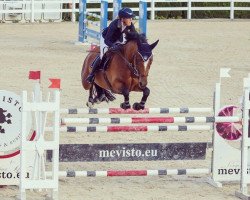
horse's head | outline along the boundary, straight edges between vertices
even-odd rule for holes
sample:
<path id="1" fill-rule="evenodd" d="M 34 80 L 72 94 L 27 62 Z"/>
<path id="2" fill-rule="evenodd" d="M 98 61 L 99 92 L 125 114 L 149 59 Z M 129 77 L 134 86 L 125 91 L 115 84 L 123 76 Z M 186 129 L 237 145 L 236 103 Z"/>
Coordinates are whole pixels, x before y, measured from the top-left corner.
<path id="1" fill-rule="evenodd" d="M 150 67 L 153 61 L 153 56 L 152 51 L 157 45 L 159 41 L 159 40 L 151 44 L 148 44 L 146 38 L 145 39 L 141 39 L 137 41 L 137 45 L 138 47 L 137 51 L 134 55 L 134 63 L 133 63 L 136 69 L 138 70 L 139 74 L 139 87 L 143 89 L 147 86 L 147 78 L 149 73 Z"/>
<path id="2" fill-rule="evenodd" d="M 143 34 L 134 33 L 130 33 L 126 36 L 127 44 L 126 46 L 125 44 L 125 53 L 126 57 L 132 66 L 134 75 L 138 76 L 139 80 L 139 86 L 142 90 L 143 89 L 147 86 L 147 78 L 149 73 L 150 67 L 153 61 L 153 56 L 152 51 L 157 45 L 159 41 L 159 40 L 151 44 L 148 44 L 146 36 Z"/>

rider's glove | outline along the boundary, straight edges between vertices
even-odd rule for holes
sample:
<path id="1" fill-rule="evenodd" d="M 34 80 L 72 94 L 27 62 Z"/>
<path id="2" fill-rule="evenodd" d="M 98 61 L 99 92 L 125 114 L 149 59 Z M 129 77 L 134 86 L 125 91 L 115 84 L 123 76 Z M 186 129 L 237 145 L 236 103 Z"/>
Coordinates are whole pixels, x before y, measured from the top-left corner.
<path id="1" fill-rule="evenodd" d="M 115 52 L 119 50 L 120 50 L 120 44 L 114 44 L 108 49 L 111 51 Z"/>

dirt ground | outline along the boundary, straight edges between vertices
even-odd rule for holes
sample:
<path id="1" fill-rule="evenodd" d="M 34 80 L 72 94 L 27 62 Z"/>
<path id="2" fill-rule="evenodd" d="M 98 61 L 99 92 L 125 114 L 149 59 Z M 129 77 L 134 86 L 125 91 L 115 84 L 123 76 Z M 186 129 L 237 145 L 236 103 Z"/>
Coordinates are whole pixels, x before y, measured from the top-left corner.
<path id="1" fill-rule="evenodd" d="M 191 21 L 181 20 L 164 20 L 160 21 L 149 21 L 148 26 L 149 44 L 160 38 L 160 41 L 154 52 L 154 61 L 150 71 L 148 87 L 152 90 L 146 107 L 213 107 L 213 94 L 215 83 L 219 81 L 219 68 L 224 67 L 230 67 L 232 78 L 223 80 L 222 104 L 239 104 L 239 99 L 242 94 L 243 78 L 247 76 L 250 71 L 250 20 L 237 20 L 233 21 L 225 20 L 195 20 Z M 42 86 L 45 93 L 49 84 L 48 79 L 53 77 L 62 79 L 61 108 L 84 107 L 87 99 L 87 92 L 82 89 L 80 75 L 82 64 L 89 46 L 73 44 L 77 39 L 78 25 L 71 23 L 50 23 L 46 24 L 0 24 L 0 81 L 1 89 L 15 92 L 20 95 L 22 90 L 32 91 L 33 83 L 27 78 L 29 70 L 42 70 Z M 195 176 L 187 177 L 167 176 L 169 177 L 121 177 L 107 178 L 103 177 L 91 178 L 74 178 L 60 179 L 59 196 L 61 200 L 89 200 L 98 199 L 107 200 L 111 199 L 118 200 L 162 200 L 187 199 L 200 200 L 204 199 L 209 200 L 230 200 L 237 199 L 234 195 L 235 190 L 239 189 L 239 184 L 226 184 L 221 188 L 215 188 L 205 183 L 205 175 L 201 178 Z M 170 133 L 155 133 L 137 134 L 131 133 L 111 134 L 97 133 L 93 134 L 70 135 L 62 134 L 60 143 L 135 143 L 182 142 L 211 141 L 211 132 L 198 132 Z M 209 150 L 206 160 L 200 161 L 188 161 L 126 162 L 78 163 L 62 164 L 61 169 L 90 170 L 131 169 L 195 168 L 210 167 L 211 150 Z M 13 200 L 18 192 L 18 187 L 12 186 L 0 188 L 0 200 Z M 104 103 L 95 107 L 118 107 L 123 98 L 117 95 L 117 100 L 108 105 Z M 36 200 L 44 198 L 37 192 L 28 192 L 29 199 Z M 131 103 L 142 97 L 140 93 L 131 93 Z"/>

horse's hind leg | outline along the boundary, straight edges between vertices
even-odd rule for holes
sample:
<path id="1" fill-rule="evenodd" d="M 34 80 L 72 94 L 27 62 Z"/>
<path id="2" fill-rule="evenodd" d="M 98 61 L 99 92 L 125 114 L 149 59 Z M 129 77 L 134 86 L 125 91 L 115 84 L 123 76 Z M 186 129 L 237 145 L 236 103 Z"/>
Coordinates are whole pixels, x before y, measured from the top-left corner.
<path id="1" fill-rule="evenodd" d="M 94 102 L 98 104 L 104 101 L 106 101 L 106 95 L 105 97 L 104 89 L 99 86 L 98 85 L 94 83 L 96 89 L 97 95 L 94 100 Z"/>
<path id="2" fill-rule="evenodd" d="M 123 109 L 130 109 L 131 107 L 129 101 L 129 91 L 130 90 L 126 89 L 125 90 L 124 89 L 122 93 L 124 97 L 124 102 L 120 104 L 120 107 Z"/>
<path id="3" fill-rule="evenodd" d="M 113 95 L 115 94 L 111 94 L 113 93 L 107 90 L 104 90 L 105 95 L 109 102 L 110 101 L 113 101 L 117 98 Z"/>
<path id="4" fill-rule="evenodd" d="M 89 90 L 89 93 L 88 102 L 86 103 L 87 107 L 92 108 L 93 108 L 94 104 L 93 91 L 93 84 L 92 84 Z"/>
<path id="5" fill-rule="evenodd" d="M 150 89 L 146 87 L 143 91 L 143 95 L 140 103 L 136 102 L 133 104 L 133 109 L 138 110 L 143 109 L 145 108 L 145 104 L 150 93 Z"/>

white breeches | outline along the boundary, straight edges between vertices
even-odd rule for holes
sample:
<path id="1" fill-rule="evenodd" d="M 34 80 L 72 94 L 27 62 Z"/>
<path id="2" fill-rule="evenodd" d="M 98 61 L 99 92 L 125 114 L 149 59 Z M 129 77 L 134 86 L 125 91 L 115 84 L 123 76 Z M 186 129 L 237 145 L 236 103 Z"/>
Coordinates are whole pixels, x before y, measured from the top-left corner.
<path id="1" fill-rule="evenodd" d="M 101 60 L 103 56 L 108 50 L 108 46 L 104 43 L 104 39 L 101 35 L 100 42 L 100 56 Z"/>
<path id="2" fill-rule="evenodd" d="M 107 52 L 109 47 L 105 44 L 104 39 L 101 35 L 100 42 L 100 57 L 102 60 L 103 55 Z M 124 33 L 123 35 L 123 42 L 117 41 L 114 43 L 124 44 L 126 42 L 125 35 Z"/>

